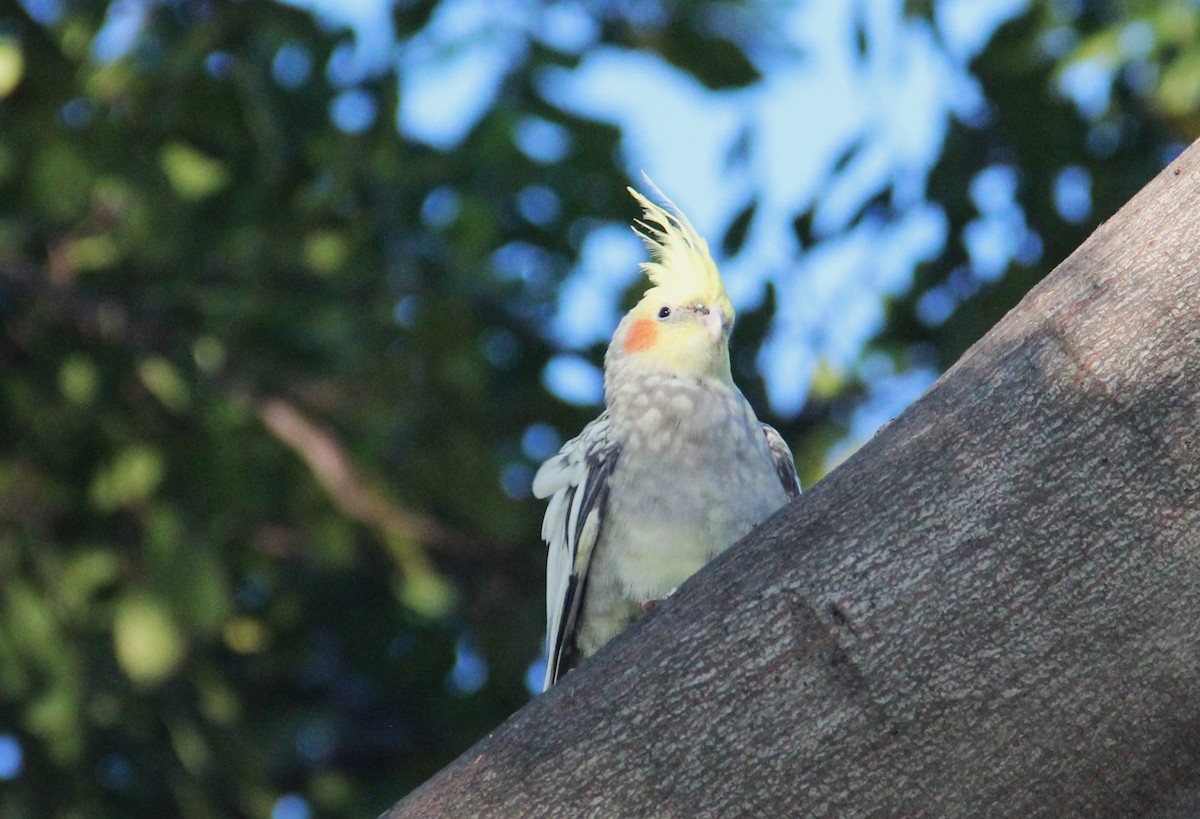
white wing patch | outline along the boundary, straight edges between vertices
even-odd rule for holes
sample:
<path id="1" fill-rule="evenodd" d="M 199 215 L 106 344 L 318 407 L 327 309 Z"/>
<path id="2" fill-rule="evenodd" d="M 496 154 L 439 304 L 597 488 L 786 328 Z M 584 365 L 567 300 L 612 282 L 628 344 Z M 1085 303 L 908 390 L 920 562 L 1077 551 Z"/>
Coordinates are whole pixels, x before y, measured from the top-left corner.
<path id="1" fill-rule="evenodd" d="M 619 454 L 619 446 L 610 438 L 610 423 L 606 412 L 585 427 L 581 434 L 564 445 L 558 454 L 544 463 L 534 477 L 532 488 L 535 498 L 550 498 L 543 522 L 542 536 L 549 546 L 547 562 L 547 666 L 544 688 L 548 688 L 577 661 L 575 641 L 576 625 L 586 587 L 588 570 L 602 524 L 612 470 Z"/>
<path id="2" fill-rule="evenodd" d="M 771 456 L 782 485 L 789 498 L 795 498 L 801 494 L 801 489 L 797 472 L 792 454 L 786 442 L 777 430 L 765 423 L 761 423 L 762 429 L 767 441 Z"/>

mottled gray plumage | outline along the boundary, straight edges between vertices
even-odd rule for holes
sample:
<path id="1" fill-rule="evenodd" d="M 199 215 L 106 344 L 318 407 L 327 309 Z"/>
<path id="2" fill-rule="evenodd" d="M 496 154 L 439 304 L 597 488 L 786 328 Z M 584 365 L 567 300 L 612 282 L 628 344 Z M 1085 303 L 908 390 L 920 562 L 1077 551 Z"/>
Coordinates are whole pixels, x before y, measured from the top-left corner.
<path id="1" fill-rule="evenodd" d="M 706 267 L 691 290 L 686 274 L 676 284 L 653 287 L 619 325 L 605 360 L 605 411 L 540 468 L 533 481 L 534 495 L 549 500 L 541 534 L 550 546 L 547 564 L 547 687 L 642 615 L 644 604 L 664 598 L 689 577 L 801 491 L 791 453 L 777 431 L 759 421 L 730 376 L 728 346 L 734 313 L 704 244 L 680 213 L 673 216 L 641 200 L 662 230 L 651 228 L 656 241 L 687 243 L 659 257 Z"/>
<path id="2" fill-rule="evenodd" d="M 548 577 L 560 577 L 559 588 L 548 585 L 549 638 L 547 686 L 638 618 L 645 602 L 664 598 L 676 587 L 800 491 L 790 451 L 774 429 L 759 422 L 739 390 L 717 383 L 698 384 L 691 380 L 651 373 L 631 379 L 610 393 L 607 410 L 538 471 L 533 490 L 540 497 L 551 497 L 542 532 L 552 551 Z"/>

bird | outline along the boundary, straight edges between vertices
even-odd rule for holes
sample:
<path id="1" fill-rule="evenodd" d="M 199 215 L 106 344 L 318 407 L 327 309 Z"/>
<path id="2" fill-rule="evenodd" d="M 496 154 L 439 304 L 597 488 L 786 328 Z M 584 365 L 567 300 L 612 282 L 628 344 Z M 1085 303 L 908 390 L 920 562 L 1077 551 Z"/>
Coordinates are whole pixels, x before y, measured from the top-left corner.
<path id="1" fill-rule="evenodd" d="M 547 502 L 541 533 L 548 546 L 546 588 L 547 617 L 545 690 L 667 596 L 702 567 L 801 492 L 793 456 L 780 433 L 760 420 L 732 379 L 729 342 L 736 313 L 708 247 L 686 216 L 646 178 L 662 207 L 631 187 L 627 188 L 644 213 L 633 225 L 651 257 L 639 265 L 651 284 L 636 305 L 619 321 L 604 358 L 604 410 L 538 468 L 532 482 L 532 495 Z"/>

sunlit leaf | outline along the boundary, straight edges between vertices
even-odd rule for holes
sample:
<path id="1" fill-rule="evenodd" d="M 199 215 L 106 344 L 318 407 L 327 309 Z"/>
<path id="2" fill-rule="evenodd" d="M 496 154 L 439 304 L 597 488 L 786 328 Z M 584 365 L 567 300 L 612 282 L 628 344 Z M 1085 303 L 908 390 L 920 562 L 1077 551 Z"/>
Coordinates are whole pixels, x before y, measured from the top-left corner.
<path id="1" fill-rule="evenodd" d="M 41 690 L 31 703 L 26 714 L 25 728 L 42 740 L 42 746 L 59 765 L 71 765 L 78 761 L 83 751 L 83 735 L 79 722 L 81 699 L 79 690 L 71 682 L 62 681 L 58 684 Z"/>
<path id="2" fill-rule="evenodd" d="M 1158 98 L 1165 111 L 1174 116 L 1185 116 L 1195 111 L 1200 103 L 1200 48 L 1193 48 L 1184 52 L 1168 64 L 1162 75 L 1158 90 Z"/>
<path id="3" fill-rule="evenodd" d="M 136 78 L 135 68 L 127 61 L 118 61 L 97 66 L 87 78 L 84 87 L 88 96 L 102 101 L 109 101 L 119 98 L 121 94 L 126 93 L 130 85 Z"/>
<path id="4" fill-rule="evenodd" d="M 153 448 L 142 446 L 133 446 L 122 451 L 115 460 L 96 475 L 92 483 L 90 495 L 92 503 L 99 511 L 111 511 L 119 507 L 134 505 L 148 498 L 161 482 L 165 469 L 161 454 Z"/>
<path id="5" fill-rule="evenodd" d="M 206 719 L 215 724 L 226 725 L 234 722 L 242 717 L 242 708 L 236 692 L 231 688 L 227 680 L 210 672 L 200 672 L 192 676 L 192 681 L 198 688 L 200 696 L 199 709 Z"/>
<path id="6" fill-rule="evenodd" d="M 152 684 L 160 682 L 174 673 L 182 663 L 185 655 L 186 641 L 165 607 L 159 600 L 148 596 L 135 594 L 123 599 L 117 608 L 113 626 L 114 647 L 119 664 L 132 681 L 142 684 Z"/>
<path id="7" fill-rule="evenodd" d="M 826 360 L 822 360 L 818 365 L 812 377 L 810 385 L 810 391 L 814 398 L 827 399 L 837 395 L 843 386 L 845 374 Z"/>
<path id="8" fill-rule="evenodd" d="M 63 53 L 75 60 L 83 60 L 93 40 L 93 34 L 81 18 L 73 17 L 68 17 L 66 25 L 62 27 L 59 41 Z"/>
<path id="9" fill-rule="evenodd" d="M 452 586 L 443 578 L 431 572 L 411 571 L 403 576 L 398 589 L 398 596 L 401 603 L 413 611 L 427 618 L 434 619 L 443 616 L 452 609 L 456 601 L 456 595 Z"/>
<path id="10" fill-rule="evenodd" d="M 60 667 L 65 661 L 64 651 L 65 647 L 59 626 L 52 610 L 50 601 L 40 596 L 26 583 L 15 581 L 8 584 L 4 594 L 7 604 L 5 613 L 12 636 L 20 650 L 35 658 L 40 666 L 46 668 Z"/>
<path id="11" fill-rule="evenodd" d="M 95 366 L 88 358 L 81 356 L 73 356 L 62 363 L 59 372 L 59 389 L 66 398 L 73 403 L 83 405 L 91 402 L 95 393 L 98 377 Z"/>
<path id="12" fill-rule="evenodd" d="M 334 231 L 320 231 L 311 235 L 306 239 L 304 248 L 306 263 L 315 271 L 322 274 L 327 274 L 335 271 L 344 263 L 348 250 L 345 238 L 342 234 Z"/>
<path id="13" fill-rule="evenodd" d="M 96 547 L 83 550 L 70 556 L 63 569 L 57 590 L 58 595 L 68 609 L 78 616 L 86 615 L 93 596 L 100 590 L 112 583 L 120 577 L 120 559 L 111 549 Z"/>
<path id="14" fill-rule="evenodd" d="M 138 368 L 139 375 L 144 385 L 169 409 L 178 412 L 186 408 L 188 401 L 188 391 L 186 383 L 172 364 L 163 357 L 152 357 L 142 361 Z"/>
<path id="15" fill-rule="evenodd" d="M 1118 27 L 1112 27 L 1101 31 L 1080 41 L 1064 61 L 1067 65 L 1094 60 L 1102 64 L 1111 66 L 1117 63 L 1122 53 L 1120 43 L 1121 32 Z"/>
<path id="16" fill-rule="evenodd" d="M 269 644 L 269 633 L 262 623 L 252 618 L 243 616 L 229 620 L 222 631 L 225 642 L 231 650 L 241 654 L 254 654 L 265 650 Z"/>
<path id="17" fill-rule="evenodd" d="M 1162 42 L 1189 46 L 1194 43 L 1200 27 L 1200 16 L 1194 3 L 1188 2 L 1161 2 L 1148 4 L 1150 12 L 1147 17 L 1152 22 L 1155 34 Z M 1121 23 L 1113 26 L 1113 29 L 1119 28 Z"/>
<path id="18" fill-rule="evenodd" d="M 4 37 L 0 39 L 0 99 L 8 97 L 20 82 L 24 71 L 24 55 L 19 43 L 12 38 Z"/>
<path id="19" fill-rule="evenodd" d="M 121 249 L 113 236 L 106 234 L 83 237 L 69 241 L 64 246 L 65 257 L 73 271 L 86 271 L 103 269 L 111 266 L 121 258 Z"/>
<path id="20" fill-rule="evenodd" d="M 223 163 L 184 143 L 176 142 L 164 147 L 160 154 L 160 163 L 172 186 L 180 197 L 186 200 L 199 200 L 209 197 L 226 187 L 230 181 L 230 172 Z"/>
<path id="21" fill-rule="evenodd" d="M 189 721 L 175 719 L 168 723 L 173 748 L 186 769 L 194 776 L 202 776 L 209 770 L 213 756 L 212 751 L 198 727 Z"/>

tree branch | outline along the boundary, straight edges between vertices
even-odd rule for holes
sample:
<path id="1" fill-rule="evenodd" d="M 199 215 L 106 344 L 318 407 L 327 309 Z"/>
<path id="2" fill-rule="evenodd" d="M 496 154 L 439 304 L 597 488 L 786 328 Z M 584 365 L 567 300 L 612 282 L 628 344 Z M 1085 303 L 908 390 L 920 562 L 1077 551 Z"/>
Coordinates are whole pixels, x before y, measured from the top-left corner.
<path id="1" fill-rule="evenodd" d="M 318 425 L 293 404 L 277 397 L 271 397 L 258 402 L 258 411 L 264 425 L 275 437 L 299 455 L 307 464 L 314 478 L 338 508 L 349 517 L 380 532 L 406 574 L 430 575 L 435 571 L 416 544 L 445 548 L 457 552 L 475 545 L 474 541 L 463 534 L 450 530 L 432 518 L 400 507 L 369 488 L 366 481 L 349 459 L 344 446 L 332 432 Z"/>
<path id="2" fill-rule="evenodd" d="M 389 817 L 554 815 L 661 816 L 958 815 L 1169 815 L 1195 807 L 1200 766 L 1200 340 L 1200 144 L 1192 146 L 1036 288 L 914 405 L 841 467 L 682 587 L 676 595 L 394 808 Z"/>
<path id="3" fill-rule="evenodd" d="M 433 548 L 455 557 L 477 559 L 487 553 L 483 543 L 430 517 L 399 506 L 372 489 L 346 453 L 345 446 L 334 434 L 310 420 L 297 405 L 279 396 L 265 395 L 241 375 L 226 371 L 211 380 L 228 398 L 253 402 L 267 431 L 303 458 L 317 481 L 342 513 L 380 532 L 405 570 L 421 572 L 433 571 L 422 549 Z M 19 311 L 8 329 L 18 345 L 38 331 L 34 323 L 49 320 L 65 324 L 85 339 L 122 346 L 134 354 L 161 354 L 171 345 L 168 323 L 143 315 L 114 299 L 84 295 L 74 284 L 68 263 L 60 261 L 58 272 L 46 272 L 20 258 L 0 258 L 0 282 L 11 288 L 16 295 L 30 299 L 33 307 Z"/>

